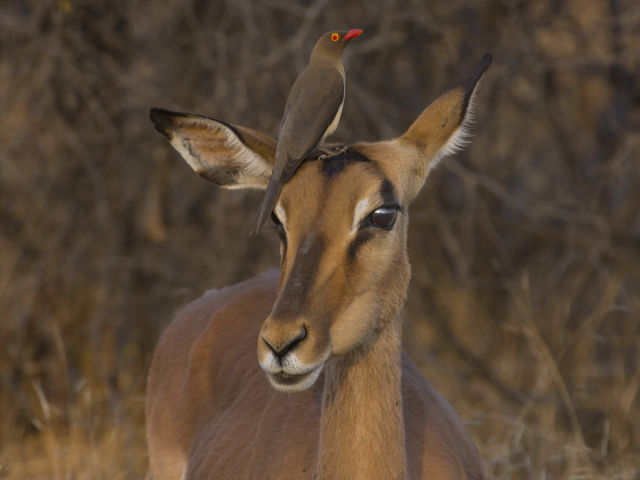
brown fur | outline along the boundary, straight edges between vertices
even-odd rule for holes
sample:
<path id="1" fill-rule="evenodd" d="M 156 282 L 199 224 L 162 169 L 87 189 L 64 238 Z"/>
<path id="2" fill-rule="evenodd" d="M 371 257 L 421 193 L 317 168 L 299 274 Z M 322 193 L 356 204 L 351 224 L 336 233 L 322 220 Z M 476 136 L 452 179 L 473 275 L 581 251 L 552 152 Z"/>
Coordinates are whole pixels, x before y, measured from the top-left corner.
<path id="1" fill-rule="evenodd" d="M 430 386 L 401 348 L 401 314 L 411 273 L 406 252 L 407 207 L 422 185 L 431 165 L 456 138 L 468 117 L 468 106 L 478 82 L 490 62 L 485 59 L 475 73 L 437 99 L 399 140 L 355 145 L 352 152 L 333 159 L 306 161 L 287 184 L 275 209 L 281 217 L 281 267 L 231 287 L 207 293 L 180 312 L 158 344 L 148 381 L 147 410 L 149 452 L 154 478 L 159 479 L 255 479 L 479 479 L 484 477 L 479 456 L 457 414 Z M 274 142 L 256 132 L 203 118 L 156 112 L 155 124 L 184 155 L 194 155 L 188 161 L 216 176 L 221 164 L 238 170 L 233 187 L 267 185 L 270 176 L 255 174 L 274 162 Z M 366 215 L 391 201 L 401 207 L 395 225 L 388 231 L 360 224 L 356 212 Z M 272 373 L 275 350 L 287 345 L 303 331 L 304 335 L 281 360 L 282 372 Z M 258 341 L 258 363 L 253 352 Z"/>

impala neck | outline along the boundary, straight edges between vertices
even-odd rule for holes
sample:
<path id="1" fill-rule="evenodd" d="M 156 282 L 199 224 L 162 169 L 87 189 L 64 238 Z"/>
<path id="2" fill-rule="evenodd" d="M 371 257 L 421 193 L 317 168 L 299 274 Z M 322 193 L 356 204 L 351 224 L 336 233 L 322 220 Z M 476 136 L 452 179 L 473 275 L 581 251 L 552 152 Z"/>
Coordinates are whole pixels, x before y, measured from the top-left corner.
<path id="1" fill-rule="evenodd" d="M 405 434 L 403 420 L 401 385 L 401 319 L 397 316 L 381 331 L 377 332 L 368 342 L 348 353 L 329 362 L 326 366 L 321 421 L 320 447 L 318 463 L 318 480 L 354 479 L 381 480 L 406 480 Z"/>

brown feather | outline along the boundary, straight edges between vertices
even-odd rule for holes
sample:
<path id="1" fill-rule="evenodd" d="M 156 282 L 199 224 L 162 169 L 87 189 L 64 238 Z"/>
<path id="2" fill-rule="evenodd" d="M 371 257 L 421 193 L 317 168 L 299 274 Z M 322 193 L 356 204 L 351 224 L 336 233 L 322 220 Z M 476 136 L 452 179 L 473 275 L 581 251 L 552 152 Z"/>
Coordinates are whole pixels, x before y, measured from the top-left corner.
<path id="1" fill-rule="evenodd" d="M 337 69 L 333 68 L 327 69 L 323 66 L 316 67 L 311 65 L 301 75 L 291 91 L 288 103 L 291 107 L 283 124 L 283 133 L 279 139 L 276 151 L 276 165 L 275 169 L 276 177 L 279 181 L 286 182 L 312 150 L 316 148 L 340 109 L 344 99 L 345 90 L 343 77 Z M 282 162 L 277 161 L 282 158 Z"/>
<path id="2" fill-rule="evenodd" d="M 252 233 L 258 233 L 273 210 L 283 187 L 311 152 L 322 142 L 331 126 L 341 112 L 345 94 L 345 74 L 340 59 L 348 41 L 333 42 L 329 32 L 319 39 L 312 53 L 309 64 L 296 80 L 289 95 L 278 137 L 273 174 L 258 211 Z M 338 32 L 342 37 L 348 32 Z"/>

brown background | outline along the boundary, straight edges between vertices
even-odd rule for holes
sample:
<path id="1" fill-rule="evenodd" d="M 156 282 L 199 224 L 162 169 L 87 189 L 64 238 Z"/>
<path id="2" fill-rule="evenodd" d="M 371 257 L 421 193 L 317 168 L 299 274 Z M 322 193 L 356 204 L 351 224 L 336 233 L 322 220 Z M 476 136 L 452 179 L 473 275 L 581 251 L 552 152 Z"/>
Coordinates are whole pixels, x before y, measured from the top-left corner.
<path id="1" fill-rule="evenodd" d="M 10 478 L 144 478 L 148 471 L 143 416 L 145 378 L 155 343 L 174 312 L 207 289 L 235 283 L 278 264 L 277 237 L 269 232 L 257 238 L 247 236 L 261 195 L 257 192 L 221 191 L 199 178 L 153 128 L 147 111 L 154 106 L 211 116 L 276 135 L 288 91 L 320 34 L 332 29 L 361 28 L 366 32 L 352 44 L 344 58 L 348 81 L 344 114 L 333 141 L 377 140 L 401 134 L 436 95 L 471 71 L 487 50 L 495 59 L 479 91 L 474 141 L 466 151 L 444 161 L 411 207 L 409 251 L 414 273 L 406 311 L 405 348 L 465 420 L 481 452 L 489 478 L 639 478 L 640 460 L 640 93 L 640 6 L 636 0 L 374 1 L 196 0 L 3 0 L 0 11 L 0 463 L 23 463 Z"/>

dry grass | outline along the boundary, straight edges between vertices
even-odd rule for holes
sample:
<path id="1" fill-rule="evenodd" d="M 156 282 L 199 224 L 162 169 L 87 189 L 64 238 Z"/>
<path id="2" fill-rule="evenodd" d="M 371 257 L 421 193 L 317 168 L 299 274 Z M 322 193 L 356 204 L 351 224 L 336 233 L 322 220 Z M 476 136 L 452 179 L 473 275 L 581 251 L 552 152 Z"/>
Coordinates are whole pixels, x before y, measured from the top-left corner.
<path id="1" fill-rule="evenodd" d="M 22 470 L 0 471 L 0 478 L 112 479 L 148 476 L 143 413 L 145 378 L 154 345 L 175 310 L 207 289 L 233 283 L 278 264 L 275 236 L 246 237 L 260 194 L 217 190 L 197 177 L 153 129 L 146 112 L 154 106 L 209 115 L 276 135 L 288 89 L 305 64 L 316 37 L 332 28 L 359 27 L 367 32 L 347 52 L 348 97 L 336 140 L 377 139 L 400 134 L 438 93 L 470 71 L 485 51 L 493 51 L 494 63 L 482 85 L 478 102 L 476 136 L 469 150 L 443 163 L 411 208 L 410 255 L 414 271 L 407 311 L 405 348 L 466 421 L 482 453 L 489 479 L 640 478 L 640 150 L 640 8 L 634 0 L 507 0 L 503 2 L 315 0 L 299 4 L 285 0 L 183 1 L 101 0 L 3 0 L 0 9 L 0 463 L 22 463 Z"/>

